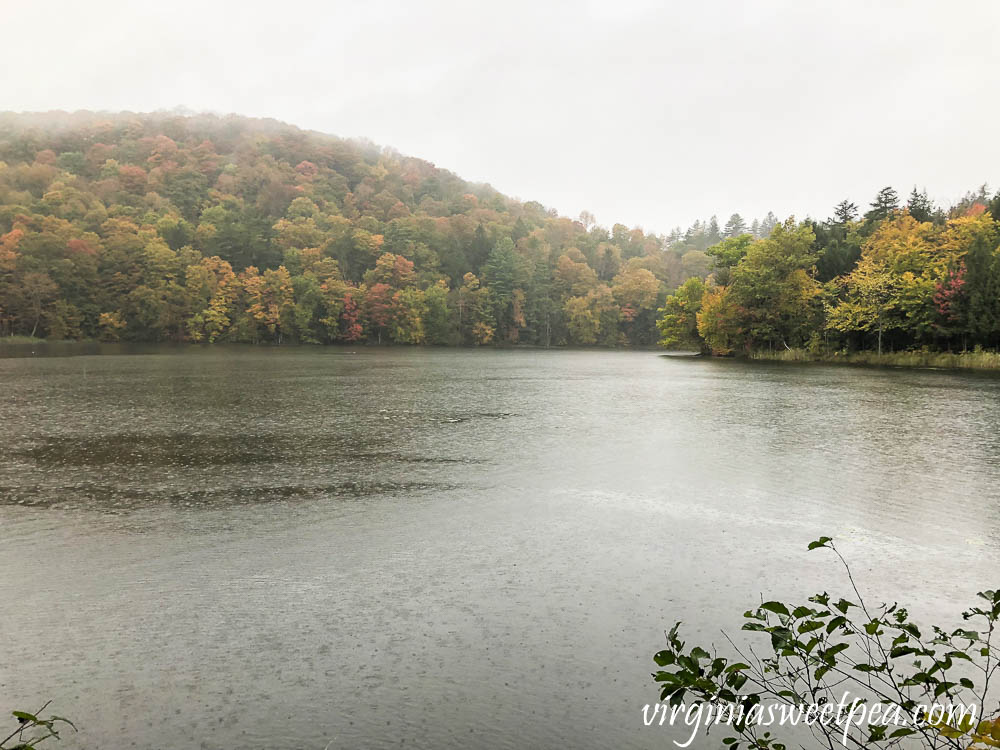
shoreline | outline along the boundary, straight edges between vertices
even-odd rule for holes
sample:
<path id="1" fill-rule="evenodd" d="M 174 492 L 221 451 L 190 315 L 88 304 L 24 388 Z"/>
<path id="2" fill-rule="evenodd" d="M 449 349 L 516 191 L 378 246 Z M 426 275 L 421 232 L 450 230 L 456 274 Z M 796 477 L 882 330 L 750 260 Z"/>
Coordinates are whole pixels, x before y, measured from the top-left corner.
<path id="1" fill-rule="evenodd" d="M 802 349 L 793 349 L 777 352 L 755 352 L 746 359 L 761 361 L 833 364 L 879 367 L 888 367 L 918 369 L 1000 371 L 1000 352 L 992 351 L 939 352 L 911 351 L 882 353 L 863 351 L 848 353 L 824 353 L 814 354 Z"/>
<path id="2" fill-rule="evenodd" d="M 28 348 L 39 347 L 46 355 L 62 349 L 81 354 L 98 354 L 100 349 L 120 349 L 122 353 L 139 353 L 147 347 L 184 348 L 207 350 L 214 348 L 279 349 L 425 349 L 448 350 L 507 350 L 639 352 L 657 353 L 662 356 L 680 359 L 734 360 L 807 364 L 825 364 L 912 369 L 926 369 L 960 371 L 1000 371 L 1000 351 L 934 352 L 920 351 L 887 352 L 880 355 L 872 351 L 812 353 L 800 348 L 778 351 L 757 351 L 748 355 L 720 356 L 689 350 L 666 350 L 654 346 L 614 347 L 564 345 L 543 346 L 532 344 L 517 344 L 468 346 L 387 344 L 334 342 L 326 344 L 300 343 L 275 344 L 271 343 L 219 342 L 212 344 L 189 342 L 102 342 L 91 339 L 75 340 L 49 340 L 20 336 L 0 337 L 0 354 L 23 354 Z"/>
<path id="3" fill-rule="evenodd" d="M 357 350 L 389 350 L 393 349 L 428 350 L 495 351 L 597 351 L 620 352 L 645 352 L 691 356 L 692 353 L 668 353 L 655 345 L 645 345 L 612 347 L 595 345 L 559 344 L 548 345 L 519 343 L 486 344 L 482 345 L 414 344 L 389 342 L 379 343 L 370 341 L 358 342 L 344 342 L 340 341 L 327 343 L 295 342 L 278 343 L 270 342 L 237 342 L 223 341 L 211 343 L 186 341 L 101 341 L 93 339 L 55 340 L 14 336 L 0 338 L 0 354 L 29 350 L 37 347 L 41 350 L 85 350 L 106 349 L 139 350 L 149 347 L 178 349 L 187 348 L 207 351 L 216 348 L 238 348 L 268 350 L 346 349 Z"/>

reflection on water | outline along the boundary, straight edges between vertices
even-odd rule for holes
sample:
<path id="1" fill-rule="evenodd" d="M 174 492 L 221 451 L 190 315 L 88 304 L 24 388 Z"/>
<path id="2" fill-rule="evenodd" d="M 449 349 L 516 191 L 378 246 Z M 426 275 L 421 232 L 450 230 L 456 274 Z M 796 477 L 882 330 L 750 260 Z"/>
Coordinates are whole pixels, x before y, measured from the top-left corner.
<path id="1" fill-rule="evenodd" d="M 666 359 L 654 353 L 206 348 L 146 348 L 70 357 L 25 356 L 0 360 L 0 634 L 0 707 L 32 706 L 48 699 L 82 725 L 74 747 L 260 748 L 663 747 L 667 729 L 642 727 L 641 707 L 656 696 L 648 674 L 665 628 L 680 618 L 692 635 L 716 640 L 761 593 L 794 599 L 844 584 L 805 543 L 823 533 L 837 535 L 872 598 L 900 598 L 916 615 L 949 623 L 978 589 L 994 585 L 1000 548 L 1000 379 L 964 374 Z"/>

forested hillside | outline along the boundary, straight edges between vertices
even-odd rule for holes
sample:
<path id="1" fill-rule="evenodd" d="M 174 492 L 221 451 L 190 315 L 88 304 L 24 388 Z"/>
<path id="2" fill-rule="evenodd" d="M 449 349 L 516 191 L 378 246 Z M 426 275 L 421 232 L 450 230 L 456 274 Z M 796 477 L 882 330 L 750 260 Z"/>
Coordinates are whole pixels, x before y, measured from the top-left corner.
<path id="1" fill-rule="evenodd" d="M 484 185 L 474 185 L 428 163 L 371 144 L 303 131 L 277 122 L 236 117 L 49 113 L 34 115 L 0 114 L 0 327 L 2 333 L 61 339 L 88 338 L 135 341 L 487 344 L 491 343 L 648 345 L 656 342 L 655 313 L 667 294 L 689 276 L 706 272 L 699 259 L 687 270 L 681 252 L 666 249 L 663 239 L 617 224 L 607 231 L 586 214 L 579 221 L 560 217 L 537 203 L 513 200 Z"/>
<path id="2" fill-rule="evenodd" d="M 274 121 L 236 117 L 76 113 L 0 114 L 0 334 L 67 339 L 273 343 L 358 342 L 459 345 L 509 344 L 683 347 L 723 354 L 800 347 L 819 350 L 997 347 L 1000 340 L 1000 197 L 982 188 L 945 210 L 915 189 L 904 203 L 891 187 L 880 191 L 865 214 L 845 199 L 828 220 L 780 221 L 772 214 L 748 222 L 735 213 L 721 226 L 716 216 L 659 237 L 615 223 L 609 231 L 586 212 L 573 221 L 537 203 L 515 200 L 391 149 L 302 130 Z"/>

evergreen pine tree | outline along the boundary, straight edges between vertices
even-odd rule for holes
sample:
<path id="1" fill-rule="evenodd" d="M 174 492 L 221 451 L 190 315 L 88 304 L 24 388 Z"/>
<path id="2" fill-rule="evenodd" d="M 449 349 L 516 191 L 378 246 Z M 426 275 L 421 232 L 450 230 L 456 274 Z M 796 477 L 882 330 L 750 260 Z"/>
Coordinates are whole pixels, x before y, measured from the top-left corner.
<path id="1" fill-rule="evenodd" d="M 730 238 L 738 236 L 747 232 L 747 227 L 746 223 L 738 212 L 731 215 L 724 228 L 723 233 L 726 238 Z"/>
<path id="2" fill-rule="evenodd" d="M 769 237 L 773 229 L 778 223 L 778 219 L 772 211 L 769 211 L 766 216 L 761 222 L 760 227 L 760 237 L 765 238 Z"/>
<path id="3" fill-rule="evenodd" d="M 919 222 L 926 222 L 931 221 L 934 214 L 934 206 L 927 194 L 926 189 L 919 193 L 915 186 L 908 199 L 907 208 L 911 216 Z"/>
<path id="4" fill-rule="evenodd" d="M 834 209 L 834 216 L 830 223 L 834 224 L 843 225 L 855 220 L 858 214 L 858 208 L 856 204 L 845 199 L 836 205 Z"/>
<path id="5" fill-rule="evenodd" d="M 717 217 L 713 215 L 709 222 L 706 234 L 706 247 L 717 244 L 722 238 Z"/>
<path id="6" fill-rule="evenodd" d="M 866 213 L 865 218 L 869 223 L 874 223 L 882 220 L 899 210 L 899 200 L 897 192 L 890 186 L 888 186 L 879 191 L 871 205 L 871 209 Z"/>

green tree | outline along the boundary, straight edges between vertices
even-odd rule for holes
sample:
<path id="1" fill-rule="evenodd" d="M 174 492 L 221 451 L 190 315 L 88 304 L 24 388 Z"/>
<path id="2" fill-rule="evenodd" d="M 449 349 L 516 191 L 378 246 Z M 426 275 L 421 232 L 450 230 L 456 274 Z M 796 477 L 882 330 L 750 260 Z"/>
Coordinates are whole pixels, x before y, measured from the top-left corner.
<path id="1" fill-rule="evenodd" d="M 834 211 L 834 216 L 830 223 L 844 225 L 848 224 L 856 220 L 858 215 L 858 208 L 856 204 L 845 199 L 835 206 Z"/>
<path id="2" fill-rule="evenodd" d="M 899 200 L 897 192 L 890 186 L 880 190 L 871 204 L 870 210 L 865 215 L 866 222 L 870 224 L 874 224 L 883 220 L 891 216 L 899 210 Z"/>
<path id="3" fill-rule="evenodd" d="M 907 206 L 907 211 L 913 218 L 919 222 L 928 222 L 932 220 L 935 212 L 935 208 L 932 201 L 928 197 L 926 189 L 920 192 L 914 187 L 908 199 Z"/>
<path id="4" fill-rule="evenodd" d="M 517 341 L 519 331 L 525 323 L 516 292 L 520 286 L 521 268 L 512 240 L 505 236 L 495 246 L 488 258 L 483 271 L 483 281 L 490 288 L 494 317 L 494 325 L 499 336 L 508 341 Z"/>
<path id="5" fill-rule="evenodd" d="M 427 343 L 439 345 L 450 345 L 455 343 L 455 332 L 449 304 L 449 291 L 446 283 L 442 280 L 427 288 L 424 292 L 424 314 L 423 318 L 425 335 Z"/>
<path id="6" fill-rule="evenodd" d="M 820 310 L 818 298 L 819 286 L 814 277 L 816 256 L 812 248 L 815 236 L 808 224 L 797 225 L 790 219 L 775 227 L 769 238 L 750 244 L 746 255 L 733 270 L 727 294 L 729 304 L 737 309 L 741 318 L 740 335 L 744 347 L 751 350 L 767 346 L 789 346 L 801 344 L 809 338 Z"/>
<path id="7" fill-rule="evenodd" d="M 720 231 L 717 217 L 713 215 L 710 220 L 706 232 L 706 243 L 710 246 L 718 243 L 723 237 L 722 233 Z"/>
<path id="8" fill-rule="evenodd" d="M 724 286 L 728 285 L 731 279 L 731 272 L 745 256 L 749 247 L 755 240 L 751 234 L 740 234 L 740 235 L 728 238 L 704 251 L 712 260 L 712 266 L 714 270 L 716 283 Z"/>
<path id="9" fill-rule="evenodd" d="M 658 310 L 660 316 L 656 323 L 661 336 L 658 344 L 664 348 L 706 351 L 707 347 L 698 332 L 698 316 L 702 308 L 702 300 L 706 287 L 700 278 L 693 277 L 678 288 L 674 294 L 667 297 L 663 307 Z"/>
<path id="10" fill-rule="evenodd" d="M 734 213 L 730 217 L 723 230 L 723 236 L 726 238 L 735 238 L 746 233 L 748 228 L 744 219 L 738 213 Z"/>
<path id="11" fill-rule="evenodd" d="M 1000 341 L 1000 241 L 995 222 L 991 231 L 979 234 L 969 243 L 964 260 L 966 271 L 967 298 L 966 309 L 966 331 L 982 346 L 996 346 Z"/>

